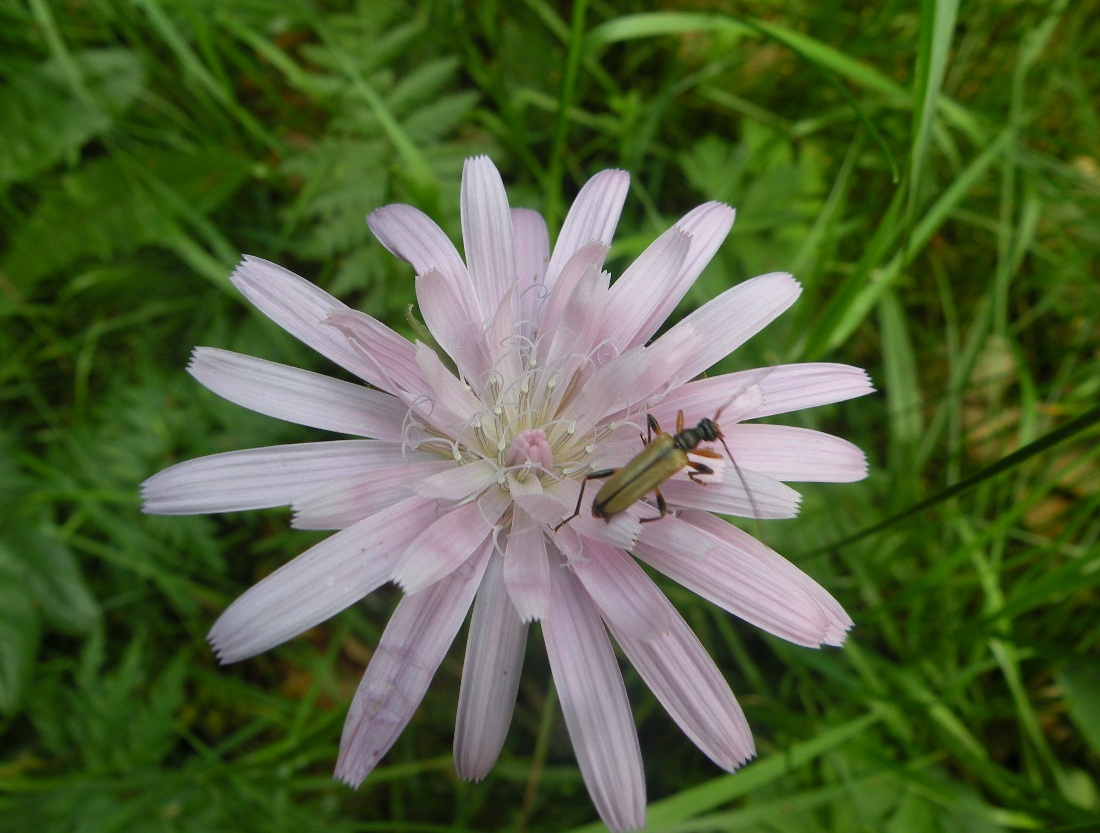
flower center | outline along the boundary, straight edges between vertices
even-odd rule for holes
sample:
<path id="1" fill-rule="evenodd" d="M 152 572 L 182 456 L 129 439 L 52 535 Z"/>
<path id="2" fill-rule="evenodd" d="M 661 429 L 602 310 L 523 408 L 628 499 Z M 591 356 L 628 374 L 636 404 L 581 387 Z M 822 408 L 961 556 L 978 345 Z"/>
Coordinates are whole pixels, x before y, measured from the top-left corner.
<path id="1" fill-rule="evenodd" d="M 504 456 L 505 465 L 510 467 L 519 466 L 526 468 L 538 468 L 549 472 L 554 464 L 554 453 L 544 431 L 540 429 L 523 429 L 515 435 Z"/>
<path id="2" fill-rule="evenodd" d="M 591 467 L 586 463 L 595 446 L 611 432 L 615 425 L 586 428 L 584 437 L 576 436 L 576 422 L 568 416 L 569 403 L 580 367 L 590 359 L 586 356 L 565 355 L 542 365 L 535 356 L 536 346 L 528 342 L 514 344 L 514 351 L 502 356 L 482 384 L 465 382 L 466 388 L 484 403 L 484 409 L 474 416 L 471 422 L 443 433 L 420 426 L 428 436 L 412 445 L 436 451 L 462 464 L 483 461 L 493 461 L 497 470 L 495 483 L 506 490 L 509 476 L 522 483 L 532 474 L 540 480 L 556 480 L 582 474 Z"/>

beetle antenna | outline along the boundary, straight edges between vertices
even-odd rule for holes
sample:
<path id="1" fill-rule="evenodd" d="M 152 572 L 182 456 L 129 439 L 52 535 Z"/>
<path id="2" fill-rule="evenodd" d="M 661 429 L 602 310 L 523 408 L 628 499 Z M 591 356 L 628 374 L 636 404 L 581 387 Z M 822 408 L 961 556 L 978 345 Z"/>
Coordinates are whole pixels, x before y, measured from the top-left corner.
<path id="1" fill-rule="evenodd" d="M 778 366 L 771 366 L 744 372 L 747 376 L 743 383 L 721 404 L 712 420 L 717 423 L 724 411 L 734 406 L 733 410 L 739 414 L 737 421 L 752 417 L 757 410 L 765 403 L 765 396 L 761 386 L 768 377 L 776 370 Z"/>
<path id="2" fill-rule="evenodd" d="M 743 471 L 732 454 L 721 431 L 720 425 L 718 425 L 718 440 L 722 445 L 726 452 L 729 459 L 733 466 L 735 471 L 749 501 L 753 518 L 759 523 L 761 516 L 759 508 L 755 500 Z M 714 421 L 717 426 L 717 420 L 725 406 L 715 415 Z"/>

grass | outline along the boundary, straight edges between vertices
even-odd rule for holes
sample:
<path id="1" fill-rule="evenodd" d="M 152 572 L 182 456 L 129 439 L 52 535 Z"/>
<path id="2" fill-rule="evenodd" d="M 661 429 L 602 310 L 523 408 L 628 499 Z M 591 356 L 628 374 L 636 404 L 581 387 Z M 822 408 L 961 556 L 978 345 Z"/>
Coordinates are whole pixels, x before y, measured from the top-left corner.
<path id="1" fill-rule="evenodd" d="M 346 705 L 397 596 L 383 591 L 324 626 L 250 661 L 220 669 L 203 641 L 207 628 L 237 593 L 317 540 L 276 511 L 191 519 L 141 516 L 136 484 L 171 462 L 229 449 L 308 439 L 316 434 L 247 413 L 205 392 L 182 371 L 193 345 L 214 345 L 327 372 L 326 364 L 244 305 L 226 279 L 242 251 L 282 263 L 404 332 L 411 276 L 370 237 L 361 217 L 385 202 L 413 202 L 457 236 L 457 180 L 464 156 L 488 152 L 502 169 L 514 203 L 542 209 L 554 229 L 581 181 L 608 166 L 632 171 L 632 191 L 611 258 L 614 274 L 688 207 L 717 198 L 739 208 L 735 230 L 684 306 L 686 310 L 741 279 L 776 268 L 794 272 L 806 289 L 796 307 L 722 367 L 786 361 L 842 361 L 868 368 L 880 394 L 802 415 L 805 424 L 842 434 L 869 452 L 873 473 L 862 484 L 808 486 L 800 519 L 762 524 L 761 535 L 837 594 L 858 625 L 843 650 L 805 651 L 763 635 L 675 587 L 666 588 L 726 672 L 755 729 L 760 759 L 732 776 L 715 770 L 674 727 L 633 671 L 623 667 L 646 755 L 651 831 L 1080 831 L 1100 829 L 1100 597 L 1098 391 L 1100 384 L 1100 119 L 1099 18 L 1083 4 L 899 3 L 858 10 L 818 4 L 544 4 L 217 2 L 210 0 L 0 4 L 0 242 L 0 392 L 6 417 L 0 425 L 0 810 L 5 830 L 158 831 L 550 831 L 599 829 L 570 750 L 540 645 L 531 646 L 513 727 L 501 760 L 483 784 L 458 782 L 449 759 L 462 651 L 452 651 L 409 729 L 358 793 L 330 780 Z"/>

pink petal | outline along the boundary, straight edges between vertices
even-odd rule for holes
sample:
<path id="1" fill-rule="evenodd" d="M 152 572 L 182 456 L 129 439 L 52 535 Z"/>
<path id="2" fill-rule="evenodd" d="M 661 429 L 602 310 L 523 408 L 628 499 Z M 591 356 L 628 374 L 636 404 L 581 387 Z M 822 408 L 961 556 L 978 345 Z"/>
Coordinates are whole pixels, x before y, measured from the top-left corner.
<path id="1" fill-rule="evenodd" d="M 801 587 L 824 611 L 827 621 L 826 635 L 821 640 L 823 644 L 840 645 L 846 638 L 847 631 L 853 626 L 853 622 L 841 605 L 812 578 L 795 565 L 742 530 L 708 513 L 688 510 L 680 516 L 688 524 L 711 538 L 726 542 L 746 556 L 753 558 L 766 569 Z"/>
<path id="2" fill-rule="evenodd" d="M 593 469 L 620 468 L 642 451 L 645 445 L 641 438 L 645 437 L 647 432 L 646 418 L 644 414 L 633 414 L 629 419 L 615 420 L 605 424 L 610 431 L 593 451 L 590 464 Z M 590 487 L 599 488 L 600 481 L 589 483 Z M 670 430 L 674 424 L 666 422 Z"/>
<path id="3" fill-rule="evenodd" d="M 648 341 L 679 303 L 722 244 L 733 224 L 735 211 L 723 203 L 709 202 L 692 210 L 674 225 L 673 229 L 687 236 L 691 245 L 674 277 L 658 282 L 657 273 L 637 268 L 637 260 L 616 283 L 613 291 L 642 302 L 645 311 L 642 316 L 635 313 L 636 325 L 623 329 L 631 334 L 630 340 L 622 345 L 624 349 Z M 647 256 L 644 252 L 639 261 Z"/>
<path id="4" fill-rule="evenodd" d="M 479 379 L 490 365 L 485 342 L 485 335 L 480 320 L 470 318 L 463 299 L 456 294 L 456 287 L 437 270 L 432 269 L 416 278 L 416 289 L 419 308 L 425 323 L 441 347 L 455 362 L 459 370 L 465 377 Z"/>
<path id="5" fill-rule="evenodd" d="M 591 501 L 596 492 L 591 490 L 586 493 L 581 509 L 581 514 L 568 525 L 585 539 L 602 542 L 608 545 L 622 550 L 629 551 L 640 533 L 641 529 L 639 518 L 655 514 L 640 504 L 635 505 L 609 519 L 596 519 L 591 516 Z M 574 558 L 585 558 L 583 546 L 575 552 Z"/>
<path id="6" fill-rule="evenodd" d="M 274 263 L 251 256 L 245 256 L 230 278 L 236 287 L 262 312 L 284 329 L 321 354 L 354 373 L 357 361 L 354 353 L 339 334 L 320 326 L 331 314 L 350 310 L 347 306 L 312 283 Z"/>
<path id="7" fill-rule="evenodd" d="M 412 489 L 418 494 L 440 500 L 459 502 L 490 487 L 498 477 L 497 467 L 493 461 L 483 460 L 462 465 L 453 464 L 447 469 L 418 481 L 412 484 Z"/>
<path id="8" fill-rule="evenodd" d="M 790 275 L 783 273 L 771 273 L 745 281 L 716 297 L 689 315 L 651 345 L 650 350 L 657 354 L 666 350 L 665 341 L 676 343 L 670 336 L 679 330 L 686 329 L 702 336 L 696 348 L 689 355 L 679 355 L 677 378 L 687 380 L 703 372 L 720 359 L 730 354 L 784 311 L 796 300 L 802 289 Z"/>
<path id="9" fill-rule="evenodd" d="M 193 514 L 237 511 L 288 505 L 301 495 L 335 480 L 405 462 L 431 460 L 431 455 L 414 451 L 403 453 L 400 444 L 381 441 L 346 440 L 275 446 L 223 453 L 182 462 L 160 472 L 142 483 L 143 511 L 155 514 Z"/>
<path id="10" fill-rule="evenodd" d="M 648 367 L 644 379 L 647 384 L 640 396 L 633 404 L 636 409 L 646 410 L 646 402 L 664 401 L 670 392 L 676 392 L 684 383 L 686 377 L 682 376 L 685 358 L 699 353 L 707 336 L 691 327 L 674 327 L 659 338 L 660 349 L 652 349 L 658 342 L 646 349 Z"/>
<path id="11" fill-rule="evenodd" d="M 546 271 L 546 284 L 551 288 L 556 284 L 558 277 L 564 266 L 581 247 L 595 240 L 610 247 L 629 187 L 629 174 L 620 170 L 608 170 L 596 174 L 581 188 L 564 221 Z"/>
<path id="12" fill-rule="evenodd" d="M 721 244 L 733 223 L 734 211 L 726 205 L 712 202 L 696 208 L 648 247 L 626 270 L 612 287 L 607 310 L 607 335 L 618 338 L 623 349 L 647 342 L 679 303 Z"/>
<path id="13" fill-rule="evenodd" d="M 599 616 L 577 578 L 566 568 L 552 567 L 550 573 L 553 593 L 550 614 L 543 622 L 543 631 L 550 663 L 569 733 L 586 786 L 602 820 L 613 832 L 640 829 L 645 824 L 645 783 L 638 741 L 623 681 L 610 643 Z"/>
<path id="14" fill-rule="evenodd" d="M 679 426 L 682 413 L 685 426 L 696 426 L 704 416 L 719 423 L 720 428 L 731 430 L 742 420 L 754 418 L 764 406 L 764 390 L 757 382 L 746 379 L 746 385 L 732 392 L 726 391 L 728 397 L 716 405 L 714 410 L 698 412 L 679 407 L 681 403 L 675 392 L 666 399 L 647 409 L 652 417 L 671 431 L 675 430 L 671 426 Z M 714 450 L 719 450 L 720 446 L 716 444 Z M 688 404 L 695 407 L 695 401 Z"/>
<path id="15" fill-rule="evenodd" d="M 724 535 L 706 534 L 708 548 L 705 558 L 699 558 L 698 541 L 685 527 L 692 527 L 687 521 L 670 516 L 646 527 L 634 550 L 635 555 L 674 580 L 740 618 L 788 641 L 808 647 L 818 647 L 822 644 L 841 644 L 845 629 L 828 607 L 836 603 L 827 592 L 809 578 L 794 580 L 788 571 L 774 566 L 785 559 L 730 524 Z M 707 513 L 692 513 L 691 518 L 705 518 Z"/>
<path id="16" fill-rule="evenodd" d="M 454 438 L 468 446 L 478 446 L 474 426 L 479 424 L 486 407 L 442 362 L 434 350 L 421 342 L 416 343 L 416 355 L 424 393 L 418 401 L 417 413 L 426 422 L 434 426 L 444 435 Z"/>
<path id="17" fill-rule="evenodd" d="M 543 282 L 549 258 L 549 237 L 546 222 L 540 213 L 531 209 L 513 208 L 511 212 L 513 229 L 516 261 L 516 271 L 521 292 Z"/>
<path id="18" fill-rule="evenodd" d="M 505 292 L 490 323 L 486 340 L 488 349 L 489 363 L 492 369 L 486 376 L 486 380 L 510 382 L 520 379 L 524 368 L 522 363 L 520 350 L 524 340 L 517 330 L 517 321 L 515 312 L 518 308 L 515 287 L 510 287 Z M 480 389 L 482 397 L 487 401 L 493 401 L 497 398 L 483 385 Z"/>
<path id="19" fill-rule="evenodd" d="M 553 526 L 566 517 L 572 510 L 573 504 L 569 503 L 565 493 L 551 487 L 545 492 L 541 491 L 529 493 L 512 493 L 512 498 L 515 504 L 529 514 L 541 524 Z"/>
<path id="20" fill-rule="evenodd" d="M 644 382 L 648 373 L 648 357 L 644 347 L 635 347 L 591 373 L 583 387 L 570 404 L 571 428 L 576 434 L 583 436 L 604 420 L 607 415 L 615 413 L 637 399 L 639 382 Z M 564 430 L 566 426 L 559 424 L 553 432 Z"/>
<path id="21" fill-rule="evenodd" d="M 405 596 L 398 605 L 375 651 L 349 709 L 341 741 L 341 749 L 335 776 L 353 787 L 360 784 L 394 743 L 411 718 L 466 616 L 487 564 L 493 545 L 487 540 L 460 568 L 422 593 Z"/>
<path id="22" fill-rule="evenodd" d="M 739 417 L 743 419 L 758 418 L 843 401 L 868 394 L 874 391 L 866 372 L 859 368 L 840 364 L 824 363 L 802 363 L 752 369 L 688 382 L 669 396 L 660 406 L 670 412 L 681 409 L 693 419 L 711 415 L 729 401 L 731 397 L 753 385 L 758 385 L 761 392 L 761 405 L 755 412 Z"/>
<path id="23" fill-rule="evenodd" d="M 600 486 L 594 481 L 588 485 L 578 516 L 570 518 L 569 523 L 553 534 L 555 543 L 571 560 L 587 558 L 584 548 L 588 539 L 629 551 L 641 530 L 637 518 L 640 513 L 632 508 L 613 517 L 610 521 L 592 518 L 590 509 L 592 501 Z M 577 505 L 581 484 L 572 480 L 565 479 L 549 483 L 544 493 L 536 495 L 518 495 L 513 491 L 513 500 L 543 524 L 553 529 L 572 515 Z"/>
<path id="24" fill-rule="evenodd" d="M 544 319 L 538 331 L 538 360 L 542 365 L 555 371 L 558 390 L 554 407 L 560 405 L 560 398 L 564 396 L 591 372 L 593 366 L 589 355 L 597 339 L 607 292 L 607 275 L 598 273 L 594 260 L 602 260 L 606 250 L 602 244 L 593 243 L 582 248 L 566 266 L 544 309 Z"/>
<path id="25" fill-rule="evenodd" d="M 537 211 L 513 208 L 511 212 L 514 237 L 519 308 L 517 328 L 528 339 L 532 338 L 537 320 L 536 313 L 546 289 L 544 280 L 549 258 L 549 237 L 545 220 Z"/>
<path id="26" fill-rule="evenodd" d="M 421 532 L 405 551 L 393 574 L 393 580 L 401 586 L 408 595 L 413 595 L 442 579 L 467 561 L 471 555 L 490 537 L 497 522 L 508 506 L 507 496 L 498 490 L 490 490 L 480 499 L 449 511 Z"/>
<path id="27" fill-rule="evenodd" d="M 750 469 L 778 480 L 802 482 L 851 482 L 863 479 L 867 474 L 866 456 L 858 447 L 843 439 L 818 431 L 790 426 L 741 423 L 725 431 L 726 442 L 734 458 L 743 469 Z"/>
<path id="28" fill-rule="evenodd" d="M 623 632 L 638 640 L 649 640 L 670 629 L 672 622 L 669 604 L 663 594 L 633 559 L 620 549 L 587 539 L 584 550 L 585 557 L 571 562 L 571 566 L 603 618 Z"/>
<path id="29" fill-rule="evenodd" d="M 381 207 L 367 216 L 367 224 L 382 244 L 397 257 L 411 264 L 417 277 L 434 270 L 439 272 L 449 285 L 449 294 L 460 300 L 468 320 L 480 326 L 485 317 L 477 303 L 477 297 L 466 266 L 454 245 L 440 227 L 423 212 L 409 205 L 395 204 Z"/>
<path id="30" fill-rule="evenodd" d="M 358 385 L 285 365 L 220 349 L 201 347 L 194 349 L 188 371 L 202 384 L 221 397 L 256 412 L 298 424 L 335 432 L 398 441 L 402 440 L 402 425 L 408 411 L 407 406 L 393 396 Z"/>
<path id="31" fill-rule="evenodd" d="M 707 460 L 706 464 L 715 469 L 716 475 L 700 475 L 700 483 L 689 480 L 685 474 L 666 481 L 660 488 L 669 505 L 699 509 L 722 514 L 767 519 L 783 519 L 797 516 L 802 498 L 794 489 L 769 477 L 741 466 L 739 470 L 731 465 L 722 466 L 720 460 Z"/>
<path id="32" fill-rule="evenodd" d="M 566 323 L 571 332 L 580 330 L 574 319 L 567 315 L 567 309 L 579 293 L 589 294 L 600 285 L 595 276 L 608 251 L 607 245 L 597 242 L 591 242 L 580 248 L 564 265 L 557 282 L 546 298 L 539 327 L 539 334 L 552 334 Z M 540 352 L 542 356 L 548 355 L 548 349 L 544 347 Z"/>
<path id="33" fill-rule="evenodd" d="M 371 384 L 396 395 L 401 395 L 408 405 L 409 393 L 418 394 L 425 389 L 416 361 L 416 346 L 373 318 L 353 310 L 330 313 L 323 323 L 346 342 L 350 355 L 345 365 L 350 371 Z"/>
<path id="34" fill-rule="evenodd" d="M 507 540 L 503 572 L 504 583 L 511 601 L 521 622 L 543 619 L 549 610 L 550 596 L 549 561 L 543 527 L 517 506 L 514 510 L 510 533 Z"/>
<path id="35" fill-rule="evenodd" d="M 646 641 L 620 630 L 613 621 L 604 620 L 629 660 L 685 734 L 717 765 L 729 771 L 734 770 L 756 754 L 748 723 L 732 691 L 706 650 L 681 616 L 665 599 L 671 625 L 669 631 Z"/>
<path id="36" fill-rule="evenodd" d="M 516 278 L 516 264 L 511 214 L 506 193 L 499 173 L 487 155 L 466 159 L 463 170 L 461 190 L 461 206 L 463 241 L 468 269 L 483 313 L 497 310 L 506 292 Z"/>
<path id="37" fill-rule="evenodd" d="M 361 472 L 330 482 L 303 494 L 292 503 L 294 512 L 293 527 L 300 529 L 343 529 L 418 492 L 416 484 L 436 474 L 455 469 L 455 462 L 436 459 L 424 462 L 404 462 L 388 468 Z"/>
<path id="38" fill-rule="evenodd" d="M 463 668 L 456 723 L 454 751 L 456 770 L 461 778 L 478 781 L 485 777 L 499 756 L 513 714 L 529 627 L 520 620 L 505 588 L 503 577 L 505 559 L 494 554 L 490 560 L 475 600 Z"/>
<path id="39" fill-rule="evenodd" d="M 434 503 L 416 496 L 330 537 L 303 553 L 256 584 L 230 605 L 214 625 L 207 637 L 221 662 L 234 662 L 267 650 L 329 618 L 359 600 L 389 579 L 400 555 L 422 526 L 437 517 Z"/>
<path id="40" fill-rule="evenodd" d="M 690 236 L 673 226 L 646 248 L 610 288 L 600 336 L 614 341 L 623 350 L 645 342 L 647 338 L 636 338 L 656 309 L 665 307 L 664 294 L 681 269 L 691 244 Z M 676 306 L 674 300 L 669 311 Z M 666 311 L 661 320 L 668 316 Z"/>
<path id="41" fill-rule="evenodd" d="M 694 208 L 678 221 L 675 226 L 690 235 L 692 239 L 691 250 L 676 283 L 687 282 L 684 293 L 701 273 L 724 242 L 735 220 L 736 210 L 723 203 L 711 201 Z"/>

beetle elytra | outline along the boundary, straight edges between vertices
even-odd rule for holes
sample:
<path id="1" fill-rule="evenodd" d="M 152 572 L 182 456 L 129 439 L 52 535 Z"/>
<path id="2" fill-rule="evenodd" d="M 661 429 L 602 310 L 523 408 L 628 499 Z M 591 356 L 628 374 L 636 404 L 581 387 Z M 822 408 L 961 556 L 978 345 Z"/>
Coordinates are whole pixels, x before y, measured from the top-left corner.
<path id="1" fill-rule="evenodd" d="M 608 478 L 592 501 L 592 516 L 607 521 L 650 493 L 655 493 L 659 515 L 641 519 L 642 523 L 658 520 L 670 513 L 659 486 L 686 467 L 691 468 L 687 475 L 694 483 L 705 484 L 698 476 L 714 474 L 714 470 L 702 463 L 689 458 L 688 453 L 711 458 L 721 458 L 721 454 L 710 449 L 697 448 L 703 442 L 721 442 L 731 460 L 735 464 L 717 421 L 722 414 L 720 409 L 713 419 L 704 417 L 695 427 L 684 429 L 684 415 L 682 409 L 677 416 L 676 432 L 672 434 L 664 432 L 652 414 L 647 415 L 648 434 L 643 438 L 644 448 L 621 468 L 597 470 L 585 475 L 574 512 L 554 527 L 554 532 L 579 515 L 588 480 Z"/>

